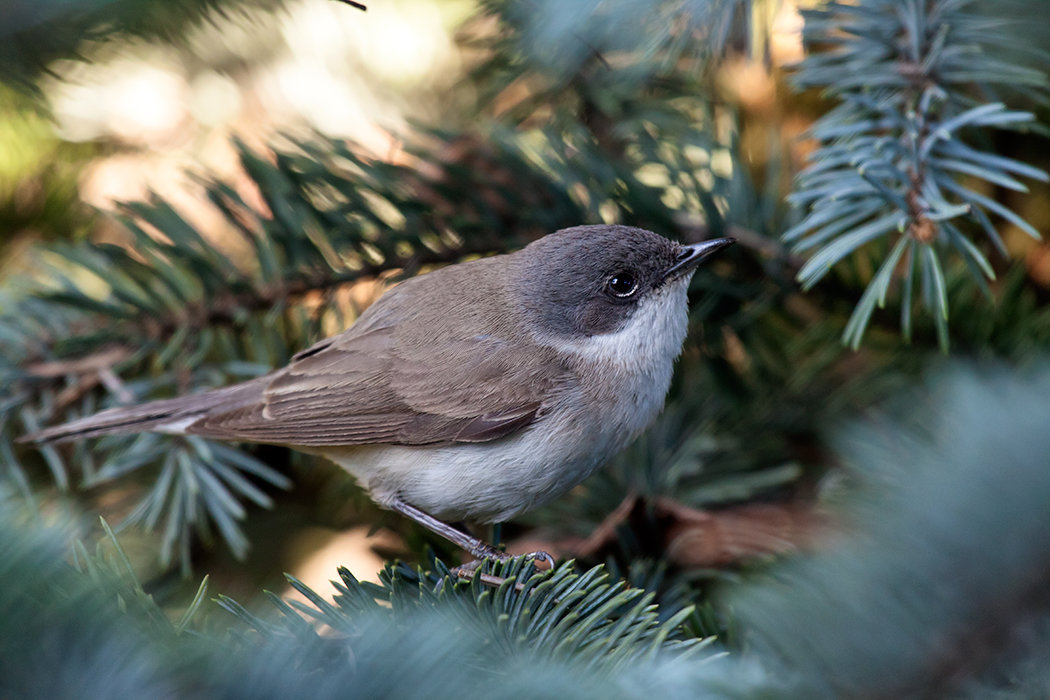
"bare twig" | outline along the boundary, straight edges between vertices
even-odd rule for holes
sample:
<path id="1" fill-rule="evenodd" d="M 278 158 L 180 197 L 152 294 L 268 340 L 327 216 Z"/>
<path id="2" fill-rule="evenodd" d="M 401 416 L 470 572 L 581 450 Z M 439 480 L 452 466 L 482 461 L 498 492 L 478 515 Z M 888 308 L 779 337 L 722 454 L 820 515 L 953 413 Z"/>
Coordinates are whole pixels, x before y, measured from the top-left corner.
<path id="1" fill-rule="evenodd" d="M 111 345 L 86 356 L 54 361 L 36 362 L 26 365 L 25 372 L 31 376 L 42 378 L 57 378 L 72 374 L 93 374 L 110 367 L 129 356 L 130 352 L 127 348 L 117 345 Z"/>
<path id="2" fill-rule="evenodd" d="M 367 11 L 367 7 L 363 4 L 352 0 L 336 0 L 337 2 L 341 2 L 362 11 Z"/>

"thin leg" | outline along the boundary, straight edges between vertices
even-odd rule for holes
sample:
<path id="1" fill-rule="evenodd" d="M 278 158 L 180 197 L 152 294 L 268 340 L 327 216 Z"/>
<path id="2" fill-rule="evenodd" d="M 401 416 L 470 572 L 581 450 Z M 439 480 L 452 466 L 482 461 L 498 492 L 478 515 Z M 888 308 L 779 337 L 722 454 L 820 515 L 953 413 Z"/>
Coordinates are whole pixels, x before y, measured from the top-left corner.
<path id="1" fill-rule="evenodd" d="M 426 528 L 450 541 L 469 553 L 479 561 L 488 558 L 504 561 L 511 559 L 511 555 L 501 551 L 488 544 L 437 519 L 423 511 L 399 499 L 395 499 L 388 505 L 394 510 L 411 519 Z M 533 559 L 546 562 L 550 569 L 555 566 L 555 559 L 546 552 L 538 551 L 525 555 Z M 473 572 L 481 562 L 476 561 L 457 568 L 457 573 Z"/>
<path id="2" fill-rule="evenodd" d="M 389 504 L 392 509 L 411 519 L 426 528 L 452 542 L 478 559 L 491 558 L 503 561 L 509 559 L 509 555 L 496 549 L 490 545 L 437 519 L 421 510 L 398 499 Z"/>

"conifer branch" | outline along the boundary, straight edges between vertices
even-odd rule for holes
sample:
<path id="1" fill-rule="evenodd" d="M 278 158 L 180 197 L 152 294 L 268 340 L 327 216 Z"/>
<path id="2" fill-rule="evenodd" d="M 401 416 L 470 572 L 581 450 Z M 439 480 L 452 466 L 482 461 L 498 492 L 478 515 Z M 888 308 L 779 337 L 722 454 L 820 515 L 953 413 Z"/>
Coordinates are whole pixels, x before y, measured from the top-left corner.
<path id="1" fill-rule="evenodd" d="M 813 52 L 801 63 L 795 82 L 801 87 L 820 87 L 841 104 L 819 120 L 811 132 L 819 144 L 809 167 L 801 173 L 791 201 L 807 213 L 801 222 L 783 234 L 799 253 L 816 249 L 797 276 L 807 290 L 847 257 L 879 241 L 876 270 L 845 328 L 842 342 L 858 348 L 876 307 L 885 307 L 891 287 L 900 286 L 901 326 L 905 340 L 911 338 L 913 295 L 920 289 L 922 305 L 932 313 L 941 347 L 948 347 L 948 310 L 947 281 L 952 261 L 964 262 L 972 282 L 987 290 L 985 279 L 995 279 L 993 268 L 967 231 L 981 229 L 996 249 L 1005 254 L 1004 242 L 988 216 L 993 213 L 1039 239 L 1039 233 L 1009 209 L 979 191 L 989 185 L 1027 192 L 1019 177 L 1047 181 L 1047 173 L 1021 162 L 970 146 L 978 134 L 987 135 L 1001 128 L 1018 129 L 1032 124 L 1033 113 L 1011 110 L 999 102 L 982 103 L 972 95 L 1004 87 L 1045 93 L 1048 83 L 1044 72 L 998 58 L 1011 33 L 1002 31 L 1000 19 L 979 13 L 970 3 L 951 0 L 866 0 L 854 5 L 832 2 L 824 8 L 806 11 L 805 39 Z"/>

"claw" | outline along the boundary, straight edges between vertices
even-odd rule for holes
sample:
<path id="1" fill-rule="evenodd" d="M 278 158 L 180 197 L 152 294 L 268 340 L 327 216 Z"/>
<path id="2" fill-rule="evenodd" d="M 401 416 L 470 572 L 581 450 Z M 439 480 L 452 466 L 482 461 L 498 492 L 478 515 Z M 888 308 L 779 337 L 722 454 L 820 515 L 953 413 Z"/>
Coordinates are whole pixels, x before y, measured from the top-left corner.
<path id="1" fill-rule="evenodd" d="M 485 561 L 482 557 L 450 569 L 450 572 L 459 579 L 470 580 L 477 577 L 483 584 L 494 587 L 499 587 L 507 580 L 502 577 L 477 571 Z M 523 555 L 537 564 L 542 561 L 547 565 L 545 569 L 539 570 L 550 570 L 555 568 L 556 562 L 552 555 L 544 551 L 536 551 Z M 494 550 L 493 554 L 484 558 L 497 559 L 501 561 L 508 561 L 514 557 L 504 552 Z M 515 585 L 518 590 L 523 590 L 523 584 L 519 582 Z"/>
<path id="2" fill-rule="evenodd" d="M 482 560 L 475 560 L 463 565 L 450 569 L 450 573 L 459 579 L 464 580 L 470 580 L 476 577 L 480 580 L 482 584 L 495 588 L 497 588 L 504 583 L 507 579 L 492 574 L 480 573 L 477 570 L 482 563 Z M 442 590 L 447 579 L 443 578 L 435 585 L 435 594 Z M 517 590 L 522 590 L 523 587 L 521 583 L 516 583 Z"/>
<path id="3" fill-rule="evenodd" d="M 483 563 L 484 559 L 474 559 L 474 560 L 452 568 L 450 572 L 459 578 L 463 578 L 467 579 L 471 578 L 474 573 Z"/>
<path id="4" fill-rule="evenodd" d="M 553 556 L 543 550 L 539 551 L 531 552 L 525 555 L 528 558 L 536 562 L 542 561 L 546 563 L 548 571 L 556 566 L 556 562 Z"/>

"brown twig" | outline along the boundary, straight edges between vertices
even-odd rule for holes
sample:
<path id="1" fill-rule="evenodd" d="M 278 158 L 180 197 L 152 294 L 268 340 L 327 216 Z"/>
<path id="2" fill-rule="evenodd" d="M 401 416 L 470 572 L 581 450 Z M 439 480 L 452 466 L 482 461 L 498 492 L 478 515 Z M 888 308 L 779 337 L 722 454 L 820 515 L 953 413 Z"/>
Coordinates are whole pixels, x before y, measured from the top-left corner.
<path id="1" fill-rule="evenodd" d="M 616 540 L 616 529 L 646 512 L 656 516 L 658 530 L 654 542 L 669 560 L 684 568 L 713 568 L 733 566 L 752 558 L 780 554 L 813 546 L 823 536 L 834 528 L 826 514 L 814 505 L 804 502 L 742 504 L 711 510 L 696 509 L 668 498 L 644 500 L 630 493 L 614 511 L 599 524 L 587 538 L 569 538 L 541 544 L 571 557 L 592 558 Z M 536 547 L 536 542 L 518 542 L 519 547 Z"/>
<path id="2" fill-rule="evenodd" d="M 105 368 L 109 368 L 128 357 L 130 353 L 128 349 L 118 345 L 111 345 L 85 356 L 60 360 L 35 362 L 25 365 L 24 371 L 29 375 L 40 378 L 57 378 L 72 374 L 87 374 L 96 373 Z"/>
<path id="3" fill-rule="evenodd" d="M 672 517 L 674 524 L 668 529 L 666 548 L 668 558 L 685 567 L 716 567 L 734 564 L 752 557 L 786 553 L 809 545 L 823 532 L 830 528 L 826 517 L 812 505 L 795 503 L 779 504 L 746 504 L 710 511 L 698 510 L 663 497 L 655 502 L 657 512 Z"/>
<path id="4" fill-rule="evenodd" d="M 337 0 L 335 1 L 340 2 L 362 11 L 367 11 L 367 7 L 363 4 L 352 0 Z"/>
<path id="5" fill-rule="evenodd" d="M 130 403 L 135 399 L 127 390 L 113 371 L 112 366 L 131 356 L 130 350 L 124 347 L 113 345 L 83 357 L 52 361 L 31 363 L 25 367 L 25 372 L 31 376 L 47 379 L 55 379 L 71 375 L 77 375 L 77 380 L 57 394 L 52 409 L 53 414 L 59 413 L 99 385 L 103 384 L 124 403 Z"/>
<path id="6" fill-rule="evenodd" d="M 616 528 L 627 521 L 638 500 L 638 495 L 631 491 L 624 499 L 609 515 L 605 517 L 588 537 L 574 547 L 574 556 L 587 557 L 594 556 L 602 547 L 615 538 Z"/>

